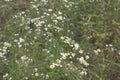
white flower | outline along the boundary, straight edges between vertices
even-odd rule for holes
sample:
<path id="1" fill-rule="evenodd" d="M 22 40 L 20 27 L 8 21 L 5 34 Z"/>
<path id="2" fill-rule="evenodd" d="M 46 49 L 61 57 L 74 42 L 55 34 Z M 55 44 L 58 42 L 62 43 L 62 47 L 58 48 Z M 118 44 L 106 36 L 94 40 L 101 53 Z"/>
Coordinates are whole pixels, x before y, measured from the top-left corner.
<path id="1" fill-rule="evenodd" d="M 66 0 L 62 0 L 67 3 L 69 1 Z"/>
<path id="2" fill-rule="evenodd" d="M 14 42 L 18 42 L 19 41 L 15 39 Z"/>
<path id="3" fill-rule="evenodd" d="M 76 44 L 75 42 L 74 47 L 76 51 L 79 47 L 79 44 L 77 43 Z"/>
<path id="4" fill-rule="evenodd" d="M 83 75 L 87 75 L 87 72 L 85 71 L 81 71 L 80 74 Z"/>
<path id="5" fill-rule="evenodd" d="M 49 77 L 48 73 L 47 75 L 46 73 L 46 79 L 50 78 Z"/>
<path id="6" fill-rule="evenodd" d="M 47 4 L 48 0 L 41 0 L 41 2 L 44 2 L 42 3 Z"/>
<path id="7" fill-rule="evenodd" d="M 75 53 L 70 54 L 73 56 L 71 57 L 75 57 Z"/>
<path id="8" fill-rule="evenodd" d="M 28 77 L 25 77 L 26 80 L 28 80 Z"/>
<path id="9" fill-rule="evenodd" d="M 66 56 L 64 55 L 63 54 L 62 59 L 66 59 Z"/>
<path id="10" fill-rule="evenodd" d="M 3 78 L 5 78 L 9 75 L 8 74 L 7 72 L 4 76 L 3 74 Z"/>
<path id="11" fill-rule="evenodd" d="M 64 18 L 62 16 L 58 16 L 57 18 L 58 20 L 62 20 Z"/>
<path id="12" fill-rule="evenodd" d="M 61 40 L 65 39 L 62 35 L 60 38 Z"/>
<path id="13" fill-rule="evenodd" d="M 39 73 L 35 73 L 36 78 L 38 75 L 39 77 Z"/>
<path id="14" fill-rule="evenodd" d="M 6 51 L 7 47 L 8 46 L 4 46 L 3 49 L 4 50 Z"/>
<path id="15" fill-rule="evenodd" d="M 5 0 L 3 1 L 9 2 L 11 0 Z"/>
<path id="16" fill-rule="evenodd" d="M 99 49 L 96 50 L 99 52 L 101 52 L 101 50 Z"/>
<path id="17" fill-rule="evenodd" d="M 49 13 L 50 12 L 54 11 L 52 9 L 48 9 Z"/>
<path id="18" fill-rule="evenodd" d="M 6 53 L 0 52 L 0 58 L 5 58 L 4 54 Z"/>
<path id="19" fill-rule="evenodd" d="M 62 55 L 62 59 L 66 59 L 69 54 L 70 56 L 70 53 L 59 53 Z"/>
<path id="20" fill-rule="evenodd" d="M 117 53 L 120 55 L 120 52 Z"/>
<path id="21" fill-rule="evenodd" d="M 22 55 L 20 59 L 22 59 L 20 61 L 16 61 L 17 63 L 21 63 L 25 65 L 26 66 L 34 61 L 33 60 L 33 59 L 30 58 L 25 55 L 23 57 Z"/>
<path id="22" fill-rule="evenodd" d="M 51 69 L 55 68 L 55 65 L 53 64 L 51 65 L 50 66 Z"/>
<path id="23" fill-rule="evenodd" d="M 86 66 L 90 65 L 88 64 L 90 63 L 86 63 L 88 62 L 83 58 L 85 57 L 80 57 L 82 58 L 79 58 L 80 63 Z"/>
<path id="24" fill-rule="evenodd" d="M 100 52 L 102 51 L 99 49 L 95 50 L 93 50 L 96 55 L 98 55 L 99 51 Z"/>
<path id="25" fill-rule="evenodd" d="M 79 52 L 80 53 L 82 54 L 84 51 L 85 50 L 80 49 Z"/>
<path id="26" fill-rule="evenodd" d="M 19 41 L 20 43 L 25 41 L 24 40 L 23 38 L 19 38 Z"/>
<path id="27" fill-rule="evenodd" d="M 59 11 L 58 14 L 61 15 L 63 13 Z"/>
<path id="28" fill-rule="evenodd" d="M 110 44 L 108 45 L 111 47 L 114 45 Z"/>
<path id="29" fill-rule="evenodd" d="M 11 44 L 7 42 L 4 42 L 4 46 L 7 47 L 11 47 Z"/>
<path id="30" fill-rule="evenodd" d="M 56 59 L 57 63 L 61 63 L 61 60 L 57 59 L 57 61 Z"/>
<path id="31" fill-rule="evenodd" d="M 34 71 L 37 72 L 38 70 L 38 68 L 34 68 Z"/>
<path id="32" fill-rule="evenodd" d="M 89 56 L 87 55 L 84 57 L 87 59 L 89 59 Z"/>
<path id="33" fill-rule="evenodd" d="M 19 44 L 18 47 L 21 48 L 22 46 L 23 45 Z"/>

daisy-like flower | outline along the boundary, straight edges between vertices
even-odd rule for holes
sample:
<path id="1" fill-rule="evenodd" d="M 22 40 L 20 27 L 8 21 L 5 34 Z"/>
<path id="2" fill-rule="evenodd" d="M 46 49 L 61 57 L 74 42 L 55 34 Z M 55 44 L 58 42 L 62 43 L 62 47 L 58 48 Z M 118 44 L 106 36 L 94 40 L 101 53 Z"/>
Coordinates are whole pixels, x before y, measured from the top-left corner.
<path id="1" fill-rule="evenodd" d="M 55 68 L 55 64 L 53 63 L 54 64 L 50 65 L 50 68 L 53 69 Z"/>
<path id="2" fill-rule="evenodd" d="M 4 42 L 4 46 L 7 47 L 11 47 L 11 44 L 7 42 Z"/>
<path id="3" fill-rule="evenodd" d="M 85 50 L 80 49 L 79 52 L 80 53 L 82 54 L 84 51 Z"/>
<path id="4" fill-rule="evenodd" d="M 35 73 L 36 78 L 38 75 L 39 77 L 39 73 Z"/>
<path id="5" fill-rule="evenodd" d="M 59 11 L 58 14 L 61 15 L 63 13 Z"/>
<path id="6" fill-rule="evenodd" d="M 48 9 L 49 13 L 50 12 L 54 11 L 52 9 Z"/>
<path id="7" fill-rule="evenodd" d="M 85 57 L 80 57 L 82 58 L 79 58 L 80 63 L 86 66 L 90 65 L 89 64 L 84 58 Z"/>
<path id="8" fill-rule="evenodd" d="M 70 54 L 73 56 L 71 57 L 75 57 L 75 53 Z"/>
<path id="9" fill-rule="evenodd" d="M 23 38 L 19 38 L 19 41 L 20 43 L 25 41 L 24 40 Z"/>
<path id="10" fill-rule="evenodd" d="M 76 51 L 79 47 L 79 44 L 77 43 L 76 44 L 75 42 L 74 47 Z"/>
<path id="11" fill-rule="evenodd" d="M 85 71 L 81 71 L 80 74 L 83 75 L 87 75 L 87 72 Z"/>
<path id="12" fill-rule="evenodd" d="M 87 55 L 85 56 L 86 60 L 89 59 L 89 56 Z"/>
<path id="13" fill-rule="evenodd" d="M 3 75 L 3 78 L 5 78 L 10 74 L 6 73 L 7 74 Z"/>

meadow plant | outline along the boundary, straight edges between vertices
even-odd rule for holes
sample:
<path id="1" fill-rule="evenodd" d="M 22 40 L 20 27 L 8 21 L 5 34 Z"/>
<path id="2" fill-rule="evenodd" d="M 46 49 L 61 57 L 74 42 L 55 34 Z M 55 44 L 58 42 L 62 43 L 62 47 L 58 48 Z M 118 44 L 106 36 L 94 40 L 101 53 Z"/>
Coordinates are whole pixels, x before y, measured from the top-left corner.
<path id="1" fill-rule="evenodd" d="M 0 61 L 0 80 L 120 80 L 120 72 L 117 70 L 120 69 L 120 36 L 119 32 L 120 32 L 119 16 L 120 8 L 119 4 L 120 4 L 119 0 L 114 1 L 110 0 L 106 1 L 107 0 L 25 0 L 27 1 L 21 0 L 1 0 L 0 3 Z"/>

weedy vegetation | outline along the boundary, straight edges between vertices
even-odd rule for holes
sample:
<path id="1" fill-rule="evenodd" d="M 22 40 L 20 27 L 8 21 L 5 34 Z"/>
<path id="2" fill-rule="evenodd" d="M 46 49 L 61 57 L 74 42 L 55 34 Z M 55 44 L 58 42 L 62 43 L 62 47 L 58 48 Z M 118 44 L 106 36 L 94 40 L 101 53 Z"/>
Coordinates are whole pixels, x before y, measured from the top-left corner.
<path id="1" fill-rule="evenodd" d="M 120 0 L 0 0 L 0 80 L 120 80 Z"/>

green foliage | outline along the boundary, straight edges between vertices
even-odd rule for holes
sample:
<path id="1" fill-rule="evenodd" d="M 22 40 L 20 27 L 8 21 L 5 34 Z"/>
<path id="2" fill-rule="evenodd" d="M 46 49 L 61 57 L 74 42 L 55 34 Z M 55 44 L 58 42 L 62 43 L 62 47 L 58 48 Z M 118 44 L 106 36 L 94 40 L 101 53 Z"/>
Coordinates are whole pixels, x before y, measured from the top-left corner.
<path id="1" fill-rule="evenodd" d="M 120 14 L 119 16 L 120 10 L 120 1 L 118 0 L 60 0 L 27 0 L 25 1 L 21 0 L 15 1 L 17 0 L 1 0 L 0 3 L 0 80 L 114 80 L 120 80 L 120 71 L 119 73 L 120 65 L 120 33 L 119 35 L 120 29 Z"/>

